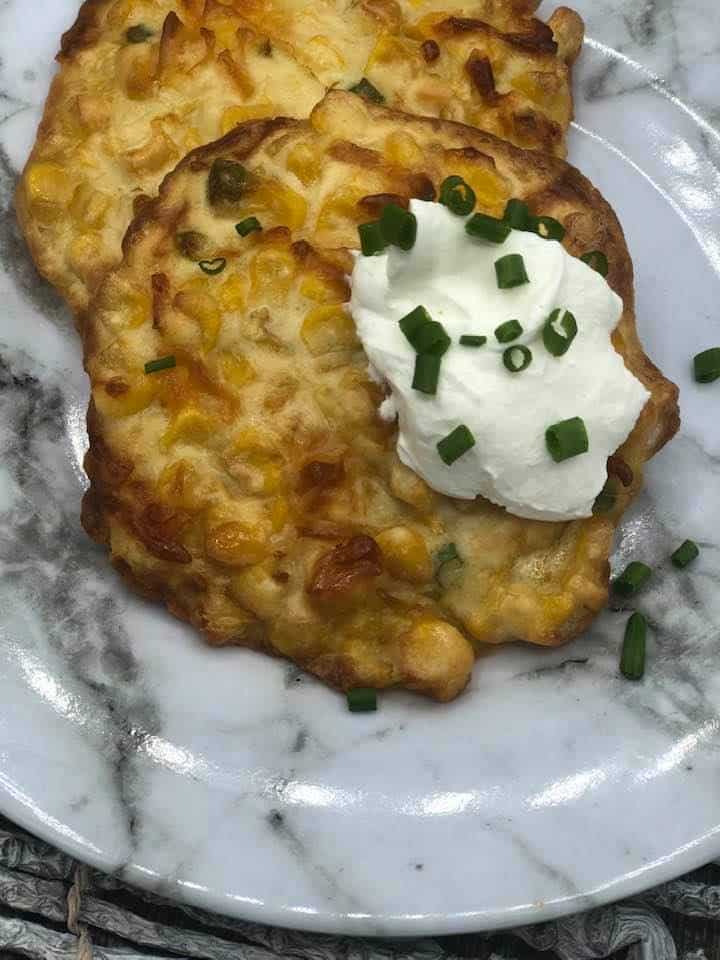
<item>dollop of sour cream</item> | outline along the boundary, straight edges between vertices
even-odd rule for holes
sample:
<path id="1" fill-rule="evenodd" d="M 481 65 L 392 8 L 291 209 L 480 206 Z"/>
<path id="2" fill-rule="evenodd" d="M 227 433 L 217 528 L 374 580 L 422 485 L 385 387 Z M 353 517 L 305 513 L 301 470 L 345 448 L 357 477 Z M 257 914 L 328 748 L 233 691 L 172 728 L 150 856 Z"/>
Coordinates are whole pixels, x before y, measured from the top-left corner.
<path id="1" fill-rule="evenodd" d="M 464 231 L 465 221 L 438 203 L 411 200 L 410 209 L 417 219 L 417 240 L 408 253 L 394 247 L 370 258 L 357 254 L 353 270 L 350 309 L 373 376 L 388 385 L 390 393 L 379 409 L 385 419 L 399 417 L 398 457 L 437 491 L 454 498 L 469 499 L 481 496 L 523 518 L 556 521 L 589 516 L 607 477 L 606 460 L 629 435 L 650 394 L 626 366 L 609 339 L 622 313 L 622 302 L 599 273 L 566 252 L 560 243 L 514 229 L 502 245 L 472 238 Z M 453 342 L 443 357 L 436 395 L 427 395 L 411 388 L 416 354 L 400 328 L 399 320 L 420 304 L 443 326 Z M 575 417 L 583 418 L 589 439 L 589 451 L 558 463 L 549 454 L 544 433 L 550 425 Z M 541 330 L 554 309 L 569 310 L 577 321 L 577 334 L 566 354 L 557 358 L 545 349 Z M 494 261 L 510 253 L 522 255 L 529 282 L 512 289 L 498 289 Z M 461 424 L 468 426 L 476 444 L 451 465 L 443 463 L 436 444 Z M 532 363 L 515 374 L 504 367 L 502 356 L 507 347 L 521 344 L 532 350 Z M 519 321 L 524 332 L 511 344 L 498 342 L 493 331 L 511 318 Z M 458 339 L 465 334 L 484 335 L 488 340 L 482 348 L 461 346 Z"/>

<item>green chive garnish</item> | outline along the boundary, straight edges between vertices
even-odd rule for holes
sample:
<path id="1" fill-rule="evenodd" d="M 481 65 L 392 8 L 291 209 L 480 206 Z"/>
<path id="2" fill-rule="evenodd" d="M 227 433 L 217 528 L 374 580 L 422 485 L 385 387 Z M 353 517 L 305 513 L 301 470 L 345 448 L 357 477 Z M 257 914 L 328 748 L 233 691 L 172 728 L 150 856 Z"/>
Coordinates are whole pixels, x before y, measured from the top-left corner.
<path id="1" fill-rule="evenodd" d="M 642 562 L 634 561 L 628 565 L 620 576 L 616 578 L 613 584 L 613 588 L 615 592 L 624 597 L 630 596 L 636 593 L 645 584 L 652 574 L 651 568 Z"/>
<path id="2" fill-rule="evenodd" d="M 720 375 L 720 348 L 717 347 L 708 349 L 695 355 L 693 363 L 695 380 L 700 383 L 707 383 L 715 381 Z"/>
<path id="3" fill-rule="evenodd" d="M 218 275 L 226 268 L 226 259 L 222 257 L 219 257 L 211 260 L 201 260 L 198 265 L 205 274 L 212 275 Z"/>
<path id="4" fill-rule="evenodd" d="M 466 233 L 471 236 L 494 243 L 499 244 L 505 241 L 511 232 L 510 226 L 502 221 L 487 215 L 480 213 L 475 213 L 465 224 Z"/>
<path id="5" fill-rule="evenodd" d="M 406 251 L 411 249 L 415 243 L 417 232 L 417 221 L 415 215 L 396 204 L 390 203 L 383 208 L 380 219 L 380 227 L 387 243 L 393 244 Z"/>
<path id="6" fill-rule="evenodd" d="M 348 708 L 350 712 L 373 712 L 377 710 L 377 692 L 374 688 L 358 687 L 348 691 L 346 695 Z"/>
<path id="7" fill-rule="evenodd" d="M 517 319 L 512 319 L 499 325 L 494 332 L 496 338 L 499 343 L 508 343 L 518 338 L 523 332 L 523 328 Z"/>
<path id="8" fill-rule="evenodd" d="M 460 177 L 456 175 L 451 175 L 442 182 L 440 189 L 439 202 L 445 205 L 455 214 L 461 216 L 466 216 L 473 211 L 476 201 L 476 195 L 470 186 Z"/>
<path id="9" fill-rule="evenodd" d="M 479 335 L 461 335 L 459 339 L 459 344 L 464 346 L 473 347 L 482 347 L 487 341 L 487 337 Z"/>
<path id="10" fill-rule="evenodd" d="M 400 329 L 413 347 L 418 351 L 417 341 L 417 337 L 421 328 L 432 321 L 432 318 L 424 306 L 419 305 L 406 315 L 401 318 L 399 322 Z"/>
<path id="11" fill-rule="evenodd" d="M 626 625 L 620 663 L 620 671 L 627 680 L 639 681 L 643 676 L 645 668 L 646 650 L 646 636 L 647 624 L 644 616 L 638 612 L 634 612 L 629 618 Z"/>
<path id="12" fill-rule="evenodd" d="M 235 230 L 241 237 L 245 237 L 255 231 L 261 231 L 262 227 L 259 221 L 256 217 L 252 216 L 243 220 L 235 225 Z"/>
<path id="13" fill-rule="evenodd" d="M 584 254 L 579 258 L 603 277 L 607 277 L 609 266 L 606 255 L 602 251 L 595 250 Z"/>
<path id="14" fill-rule="evenodd" d="M 435 578 L 441 586 L 445 588 L 449 586 L 455 575 L 465 564 L 461 557 L 454 542 L 451 542 L 446 544 L 437 551 L 434 556 L 434 574 Z"/>
<path id="15" fill-rule="evenodd" d="M 125 36 L 128 43 L 135 44 L 144 42 L 153 35 L 153 31 L 141 23 L 127 29 Z"/>
<path id="16" fill-rule="evenodd" d="M 350 87 L 349 91 L 354 93 L 372 102 L 380 104 L 384 102 L 385 98 L 381 92 L 366 78 L 362 78 L 356 85 Z"/>
<path id="17" fill-rule="evenodd" d="M 548 317 L 543 328 L 543 342 L 549 353 L 556 357 L 560 357 L 566 353 L 577 334 L 577 325 L 574 315 L 568 311 L 562 311 L 557 307 Z"/>
<path id="18" fill-rule="evenodd" d="M 512 373 L 516 373 L 524 371 L 532 363 L 532 355 L 531 351 L 528 347 L 521 345 L 516 345 L 508 348 L 504 351 L 502 357 L 505 368 Z"/>
<path id="19" fill-rule="evenodd" d="M 463 424 L 458 426 L 449 434 L 438 442 L 436 446 L 439 454 L 441 458 L 446 465 L 451 465 L 465 453 L 475 445 L 475 440 L 471 432 L 467 426 Z"/>
<path id="20" fill-rule="evenodd" d="M 525 269 L 523 257 L 519 254 L 508 254 L 495 261 L 495 268 L 497 279 L 497 284 L 500 289 L 510 289 L 524 284 L 530 282 Z"/>
<path id="21" fill-rule="evenodd" d="M 566 231 L 564 227 L 560 222 L 549 216 L 540 216 L 531 218 L 531 225 L 536 233 L 544 239 L 561 241 L 564 237 Z"/>
<path id="22" fill-rule="evenodd" d="M 523 201 L 516 199 L 512 199 L 507 202 L 504 213 L 503 219 L 513 229 L 525 231 L 531 229 L 529 208 Z"/>
<path id="23" fill-rule="evenodd" d="M 416 358 L 412 384 L 412 388 L 426 394 L 431 395 L 436 394 L 442 358 L 441 354 L 426 353 L 428 354 L 419 354 Z"/>
<path id="24" fill-rule="evenodd" d="M 384 251 L 387 245 L 379 220 L 358 225 L 358 232 L 361 246 L 361 250 L 364 256 L 372 256 L 380 253 Z"/>
<path id="25" fill-rule="evenodd" d="M 442 356 L 447 350 L 451 344 L 451 340 L 441 323 L 431 320 L 419 328 L 413 339 L 413 345 L 418 352 L 423 354 L 428 353 L 436 354 Z"/>
<path id="26" fill-rule="evenodd" d="M 696 543 L 688 539 L 683 542 L 680 547 L 675 550 L 671 556 L 671 560 L 674 566 L 681 569 L 687 566 L 699 556 L 699 549 Z"/>
<path id="27" fill-rule="evenodd" d="M 588 437 L 584 421 L 579 416 L 556 423 L 548 427 L 545 434 L 547 449 L 555 462 L 560 462 L 587 452 L 589 448 Z"/>
<path id="28" fill-rule="evenodd" d="M 450 542 L 439 549 L 435 555 L 435 562 L 438 567 L 445 563 L 453 560 L 460 559 L 455 542 Z"/>
<path id="29" fill-rule="evenodd" d="M 164 370 L 174 368 L 176 365 L 176 359 L 173 354 L 144 363 L 144 370 L 145 374 L 152 374 Z"/>

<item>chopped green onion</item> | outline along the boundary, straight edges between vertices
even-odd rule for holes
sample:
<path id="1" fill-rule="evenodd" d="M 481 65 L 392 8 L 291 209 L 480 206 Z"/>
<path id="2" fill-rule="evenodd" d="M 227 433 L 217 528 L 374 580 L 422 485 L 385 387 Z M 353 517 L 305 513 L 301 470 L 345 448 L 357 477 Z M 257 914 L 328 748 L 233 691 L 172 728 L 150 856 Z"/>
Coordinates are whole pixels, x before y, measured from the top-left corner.
<path id="1" fill-rule="evenodd" d="M 561 312 L 560 308 L 555 308 L 548 317 L 543 328 L 543 342 L 549 353 L 556 357 L 564 356 L 577 334 L 577 325 L 574 315 L 568 311 Z"/>
<path id="2" fill-rule="evenodd" d="M 431 395 L 436 394 L 442 358 L 442 354 L 428 353 L 426 354 L 418 354 L 415 362 L 414 375 L 412 383 L 412 388 L 426 394 Z"/>
<path id="3" fill-rule="evenodd" d="M 495 329 L 494 334 L 499 343 L 508 343 L 518 338 L 523 332 L 523 328 L 517 319 L 512 319 L 501 324 Z"/>
<path id="4" fill-rule="evenodd" d="M 413 347 L 418 351 L 417 338 L 420 330 L 427 324 L 432 322 L 432 318 L 424 306 L 419 305 L 406 315 L 401 318 L 399 322 L 400 329 Z"/>
<path id="5" fill-rule="evenodd" d="M 358 232 L 361 246 L 361 250 L 364 256 L 372 256 L 381 253 L 385 250 L 387 243 L 379 221 L 374 221 L 358 225 Z"/>
<path id="6" fill-rule="evenodd" d="M 242 164 L 236 161 L 225 158 L 218 158 L 213 161 L 208 177 L 207 187 L 208 199 L 211 204 L 234 203 L 241 199 L 247 187 L 248 179 L 248 172 Z"/>
<path id="7" fill-rule="evenodd" d="M 470 186 L 460 177 L 456 175 L 451 175 L 442 182 L 440 189 L 439 202 L 445 205 L 455 214 L 461 216 L 466 216 L 473 211 L 476 201 L 476 195 Z"/>
<path id="8" fill-rule="evenodd" d="M 499 244 L 505 241 L 511 232 L 510 226 L 502 221 L 490 216 L 480 213 L 475 213 L 465 224 L 466 233 L 471 236 L 494 243 Z"/>
<path id="9" fill-rule="evenodd" d="M 373 712 L 377 710 L 377 692 L 374 688 L 359 687 L 347 691 L 347 705 L 350 712 Z"/>
<path id="10" fill-rule="evenodd" d="M 646 637 L 647 623 L 645 617 L 639 612 L 634 612 L 629 618 L 626 625 L 620 663 L 620 671 L 627 680 L 639 681 L 643 676 L 645 668 L 646 652 Z"/>
<path id="11" fill-rule="evenodd" d="M 475 445 L 475 440 L 471 432 L 466 425 L 462 424 L 457 427 L 449 434 L 438 442 L 436 446 L 439 454 L 441 458 L 446 465 L 450 465 Z"/>
<path id="12" fill-rule="evenodd" d="M 566 231 L 564 226 L 560 222 L 549 216 L 541 216 L 531 218 L 531 225 L 536 233 L 544 239 L 561 241 L 564 237 Z"/>
<path id="13" fill-rule="evenodd" d="M 525 231 L 531 229 L 531 223 L 529 209 L 527 205 L 523 201 L 516 199 L 512 199 L 507 202 L 504 213 L 503 219 L 513 229 Z"/>
<path id="14" fill-rule="evenodd" d="M 675 550 L 671 556 L 671 560 L 674 566 L 681 569 L 687 566 L 699 556 L 699 549 L 696 543 L 688 539 L 683 542 L 680 547 Z"/>
<path id="15" fill-rule="evenodd" d="M 235 225 L 235 230 L 241 237 L 245 237 L 255 231 L 261 231 L 262 227 L 259 221 L 256 217 L 252 216 L 243 220 Z"/>
<path id="16" fill-rule="evenodd" d="M 720 348 L 717 347 L 708 349 L 695 355 L 693 363 L 695 380 L 700 383 L 707 383 L 715 381 L 720 375 Z"/>
<path id="17" fill-rule="evenodd" d="M 379 222 L 386 241 L 406 251 L 411 249 L 415 243 L 417 232 L 417 221 L 415 215 L 397 204 L 389 203 L 383 208 Z"/>
<path id="18" fill-rule="evenodd" d="M 198 265 L 205 274 L 212 275 L 218 275 L 225 269 L 227 261 L 222 256 L 211 260 L 201 260 Z"/>
<path id="19" fill-rule="evenodd" d="M 434 558 L 437 566 L 439 566 L 452 560 L 460 559 L 455 542 L 451 542 L 446 544 L 437 551 Z"/>
<path id="20" fill-rule="evenodd" d="M 624 597 L 628 597 L 634 594 L 645 584 L 652 574 L 651 568 L 642 562 L 634 561 L 628 565 L 620 576 L 616 578 L 613 584 L 614 591 Z"/>
<path id="21" fill-rule="evenodd" d="M 588 437 L 584 421 L 579 417 L 574 417 L 549 426 L 546 431 L 546 444 L 549 452 L 555 462 L 560 462 L 587 452 L 589 448 Z"/>
<path id="22" fill-rule="evenodd" d="M 497 284 L 500 289 L 508 289 L 516 287 L 529 282 L 522 255 L 518 254 L 508 254 L 495 261 L 495 268 L 497 279 Z"/>
<path id="23" fill-rule="evenodd" d="M 349 91 L 354 93 L 370 101 L 378 104 L 385 102 L 385 98 L 381 92 L 369 81 L 363 77 L 358 83 L 350 87 Z"/>
<path id="24" fill-rule="evenodd" d="M 447 350 L 451 344 L 451 340 L 441 323 L 431 320 L 419 328 L 413 339 L 413 345 L 419 353 L 432 353 L 442 356 Z"/>
<path id="25" fill-rule="evenodd" d="M 512 373 L 516 373 L 524 371 L 532 363 L 532 355 L 531 351 L 528 347 L 521 345 L 516 345 L 508 348 L 504 351 L 502 357 L 505 368 Z"/>
<path id="26" fill-rule="evenodd" d="M 606 255 L 602 251 L 595 250 L 582 255 L 580 259 L 603 277 L 607 277 L 609 266 Z"/>
<path id="27" fill-rule="evenodd" d="M 480 335 L 461 335 L 459 339 L 459 344 L 464 346 L 473 347 L 482 347 L 487 341 L 487 337 Z"/>
<path id="28" fill-rule="evenodd" d="M 176 359 L 173 354 L 144 363 L 144 370 L 145 374 L 150 374 L 173 368 L 176 366 Z"/>
<path id="29" fill-rule="evenodd" d="M 153 31 L 141 23 L 127 29 L 125 35 L 127 41 L 132 44 L 136 44 L 144 42 L 153 35 Z"/>
<path id="30" fill-rule="evenodd" d="M 609 512 L 614 509 L 617 502 L 617 496 L 615 491 L 607 485 L 597 495 L 593 505 L 592 511 L 595 515 Z"/>

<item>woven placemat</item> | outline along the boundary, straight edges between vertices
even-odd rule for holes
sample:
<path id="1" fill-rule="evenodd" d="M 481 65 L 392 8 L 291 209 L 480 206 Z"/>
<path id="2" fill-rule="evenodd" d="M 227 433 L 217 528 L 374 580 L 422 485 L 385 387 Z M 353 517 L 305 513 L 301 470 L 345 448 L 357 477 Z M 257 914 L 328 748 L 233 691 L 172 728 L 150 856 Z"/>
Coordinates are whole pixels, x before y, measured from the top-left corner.
<path id="1" fill-rule="evenodd" d="M 585 960 L 616 955 L 624 960 L 720 960 L 720 865 L 711 865 L 632 900 L 559 920 L 509 931 L 419 940 L 385 941 L 309 934 L 230 919 L 134 889 L 114 878 L 83 865 L 0 817 L 0 960 L 21 957 L 37 960 L 165 960 L 178 957 L 196 960 L 275 960 L 281 956 L 303 960 L 447 960 L 460 957 L 482 960 L 527 960 L 538 957 Z"/>

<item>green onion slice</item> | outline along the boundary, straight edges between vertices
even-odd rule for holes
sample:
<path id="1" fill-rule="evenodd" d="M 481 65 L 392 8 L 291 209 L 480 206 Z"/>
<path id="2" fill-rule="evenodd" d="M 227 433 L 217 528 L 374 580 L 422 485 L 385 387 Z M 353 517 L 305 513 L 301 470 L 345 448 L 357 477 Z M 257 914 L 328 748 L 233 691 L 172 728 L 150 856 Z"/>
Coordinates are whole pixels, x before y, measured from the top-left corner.
<path id="1" fill-rule="evenodd" d="M 414 337 L 413 347 L 420 353 L 433 353 L 441 356 L 445 353 L 451 344 L 451 339 L 440 322 L 430 320 L 419 328 Z"/>
<path id="2" fill-rule="evenodd" d="M 442 182 L 440 189 L 439 202 L 445 205 L 455 214 L 461 216 L 466 216 L 471 213 L 475 206 L 476 196 L 471 187 L 459 176 L 451 175 Z"/>
<path id="3" fill-rule="evenodd" d="M 144 370 L 145 374 L 150 374 L 173 368 L 176 366 L 176 359 L 173 354 L 144 363 Z"/>
<path id="4" fill-rule="evenodd" d="M 530 349 L 523 345 L 515 345 L 506 349 L 503 353 L 502 357 L 505 368 L 512 373 L 518 373 L 524 371 L 532 363 L 532 354 Z"/>
<path id="5" fill-rule="evenodd" d="M 495 261 L 495 268 L 498 287 L 501 289 L 510 289 L 528 283 L 529 279 L 525 269 L 524 261 L 522 255 L 518 254 L 508 254 Z"/>
<path id="6" fill-rule="evenodd" d="M 399 325 L 403 333 L 413 347 L 418 351 L 418 336 L 421 329 L 427 324 L 433 322 L 431 316 L 423 305 L 419 305 L 406 315 L 400 319 Z"/>
<path id="7" fill-rule="evenodd" d="M 412 383 L 412 388 L 426 394 L 431 395 L 436 394 L 442 358 L 442 354 L 432 353 L 418 354 L 415 362 L 414 375 Z"/>
<path id="8" fill-rule="evenodd" d="M 475 213 L 465 224 L 466 233 L 472 237 L 499 244 L 505 241 L 511 232 L 510 226 L 502 221 L 490 216 L 480 213 Z"/>
<path id="9" fill-rule="evenodd" d="M 615 592 L 624 597 L 630 596 L 638 592 L 643 585 L 648 581 L 652 573 L 651 568 L 642 562 L 634 561 L 628 565 L 620 576 L 616 578 L 613 584 L 613 588 Z"/>
<path id="10" fill-rule="evenodd" d="M 451 542 L 446 544 L 437 551 L 434 556 L 434 574 L 435 578 L 442 587 L 446 588 L 450 585 L 458 571 L 464 566 L 464 562 L 458 551 L 455 543 Z"/>
<path id="11" fill-rule="evenodd" d="M 602 251 L 594 250 L 584 254 L 579 258 L 603 277 L 607 277 L 609 266 L 606 255 Z"/>
<path id="12" fill-rule="evenodd" d="M 640 680 L 643 676 L 645 668 L 646 652 L 646 641 L 647 623 L 645 617 L 639 612 L 634 612 L 629 618 L 626 625 L 620 663 L 620 670 L 625 678 L 634 681 Z"/>
<path id="13" fill-rule="evenodd" d="M 563 356 L 569 349 L 577 333 L 578 328 L 574 315 L 569 311 L 556 308 L 548 317 L 543 328 L 543 342 L 549 353 L 556 357 Z"/>
<path id="14" fill-rule="evenodd" d="M 700 383 L 707 383 L 715 381 L 720 375 L 720 348 L 710 348 L 695 355 L 693 362 L 695 380 Z"/>
<path id="15" fill-rule="evenodd" d="M 263 230 L 260 222 L 255 216 L 249 216 L 235 225 L 235 230 L 242 238 L 254 232 Z"/>
<path id="16" fill-rule="evenodd" d="M 132 44 L 136 44 L 144 42 L 153 35 L 153 30 L 142 24 L 137 24 L 127 29 L 125 35 L 127 41 Z"/>
<path id="17" fill-rule="evenodd" d="M 385 98 L 381 92 L 366 78 L 362 78 L 358 83 L 350 87 L 349 91 L 354 93 L 372 102 L 380 104 L 385 102 Z"/>
<path id="18" fill-rule="evenodd" d="M 387 243 L 393 244 L 406 251 L 411 249 L 415 244 L 417 232 L 417 221 L 415 215 L 397 204 L 389 203 L 383 208 L 380 219 L 380 227 Z"/>
<path id="19" fill-rule="evenodd" d="M 597 515 L 607 513 L 613 510 L 617 502 L 617 495 L 614 489 L 606 484 L 595 499 L 592 510 L 593 514 Z"/>
<path id="20" fill-rule="evenodd" d="M 447 562 L 458 559 L 460 559 L 455 542 L 451 542 L 438 549 L 435 555 L 435 562 L 438 567 Z"/>
<path id="21" fill-rule="evenodd" d="M 528 206 L 523 201 L 516 199 L 511 199 L 507 202 L 503 216 L 503 220 L 513 229 L 525 231 L 532 229 L 531 219 Z"/>
<path id="22" fill-rule="evenodd" d="M 512 319 L 499 325 L 494 332 L 496 338 L 499 343 L 508 343 L 518 338 L 523 332 L 523 328 L 517 319 Z"/>
<path id="23" fill-rule="evenodd" d="M 459 339 L 459 344 L 463 346 L 472 347 L 482 347 L 487 341 L 487 337 L 480 335 L 467 335 L 461 335 Z"/>
<path id="24" fill-rule="evenodd" d="M 565 228 L 560 222 L 549 216 L 539 216 L 531 218 L 531 224 L 535 232 L 544 239 L 562 241 L 566 232 Z"/>
<path id="25" fill-rule="evenodd" d="M 475 439 L 468 427 L 463 424 L 457 427 L 449 434 L 442 439 L 437 444 L 437 449 L 441 458 L 446 465 L 451 465 L 465 453 L 475 445 Z"/>
<path id="26" fill-rule="evenodd" d="M 199 261 L 198 265 L 205 274 L 212 275 L 218 275 L 225 269 L 227 261 L 222 257 L 209 260 L 203 260 Z"/>
<path id="27" fill-rule="evenodd" d="M 671 556 L 671 561 L 675 567 L 682 569 L 686 567 L 698 557 L 700 552 L 697 544 L 693 541 L 688 539 L 683 542 L 680 547 L 675 550 Z"/>
<path id="28" fill-rule="evenodd" d="M 350 712 L 373 712 L 377 710 L 377 691 L 373 688 L 359 687 L 347 691 L 347 705 Z"/>
<path id="29" fill-rule="evenodd" d="M 358 226 L 358 232 L 360 240 L 361 250 L 364 256 L 372 256 L 383 252 L 387 245 L 384 233 L 381 227 L 380 221 L 372 221 Z"/>
<path id="30" fill-rule="evenodd" d="M 589 442 L 584 420 L 579 417 L 573 417 L 549 426 L 546 431 L 546 443 L 548 451 L 555 462 L 560 462 L 587 452 L 589 448 Z"/>

